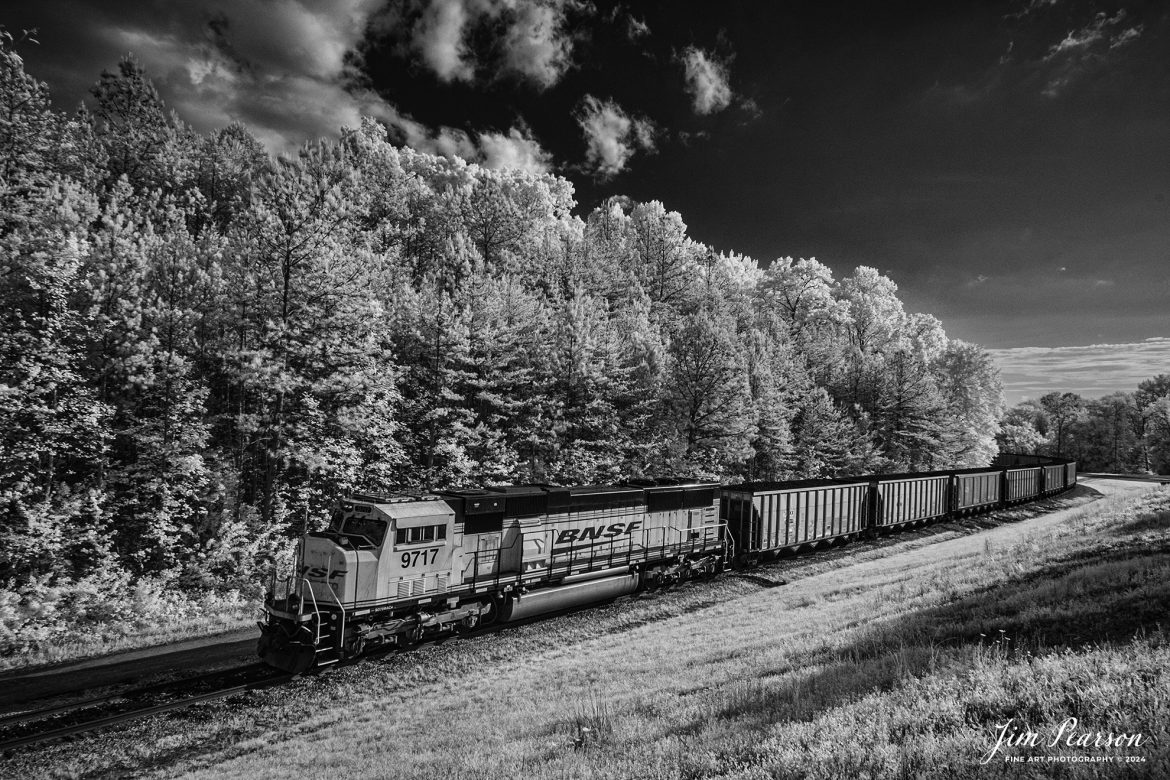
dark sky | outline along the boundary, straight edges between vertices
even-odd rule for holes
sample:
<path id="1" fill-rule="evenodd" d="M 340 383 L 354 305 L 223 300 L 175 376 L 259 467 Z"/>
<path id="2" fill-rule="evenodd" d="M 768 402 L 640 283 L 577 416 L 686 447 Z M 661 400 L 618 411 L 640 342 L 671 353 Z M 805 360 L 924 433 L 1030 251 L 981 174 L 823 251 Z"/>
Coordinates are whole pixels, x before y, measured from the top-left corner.
<path id="1" fill-rule="evenodd" d="M 574 182 L 582 212 L 614 193 L 660 201 L 681 213 L 695 239 L 769 263 L 776 256 L 816 257 L 842 276 L 861 263 L 878 267 L 896 280 L 909 309 L 936 314 L 952 336 L 999 348 L 1038 348 L 1140 343 L 1146 360 L 1170 328 L 1170 4 L 1057 0 L 887 2 L 630 3 L 500 0 L 256 0 L 116 3 L 42 0 L 0 13 L 0 22 L 13 31 L 36 26 L 40 44 L 21 46 L 29 71 L 48 82 L 61 108 L 76 105 L 99 74 L 131 50 L 149 70 L 167 101 L 200 130 L 243 120 L 275 151 L 355 123 L 362 112 L 386 120 L 399 140 L 421 149 L 554 171 Z M 1170 347 L 1159 354 L 1170 372 Z M 1125 346 L 1110 353 L 1124 364 Z"/>

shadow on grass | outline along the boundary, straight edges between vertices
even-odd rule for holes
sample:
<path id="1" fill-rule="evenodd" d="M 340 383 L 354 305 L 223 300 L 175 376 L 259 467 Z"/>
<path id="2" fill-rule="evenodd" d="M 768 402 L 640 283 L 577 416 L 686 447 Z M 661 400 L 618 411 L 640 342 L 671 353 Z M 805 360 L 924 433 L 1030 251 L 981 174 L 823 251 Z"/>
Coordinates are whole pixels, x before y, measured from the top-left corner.
<path id="1" fill-rule="evenodd" d="M 1112 530 L 1112 534 L 1116 536 L 1125 536 L 1170 530 L 1170 511 L 1161 511 L 1115 526 Z"/>
<path id="2" fill-rule="evenodd" d="M 1100 550 L 1073 553 L 1048 562 L 1043 568 L 988 586 L 948 604 L 908 614 L 875 627 L 846 647 L 815 650 L 802 659 L 807 672 L 786 672 L 741 681 L 721 690 L 721 704 L 712 714 L 746 730 L 763 729 L 782 721 L 811 721 L 821 713 L 875 691 L 889 690 L 909 679 L 941 668 L 960 669 L 981 659 L 1006 660 L 1089 646 L 1116 646 L 1128 643 L 1137 635 L 1170 628 L 1170 534 L 1153 539 L 1132 538 L 1135 533 L 1170 529 L 1170 513 L 1163 512 L 1120 525 L 1108 533 L 1129 536 L 1123 540 L 1110 539 Z M 673 733 L 684 735 L 700 732 L 710 717 L 680 725 Z"/>

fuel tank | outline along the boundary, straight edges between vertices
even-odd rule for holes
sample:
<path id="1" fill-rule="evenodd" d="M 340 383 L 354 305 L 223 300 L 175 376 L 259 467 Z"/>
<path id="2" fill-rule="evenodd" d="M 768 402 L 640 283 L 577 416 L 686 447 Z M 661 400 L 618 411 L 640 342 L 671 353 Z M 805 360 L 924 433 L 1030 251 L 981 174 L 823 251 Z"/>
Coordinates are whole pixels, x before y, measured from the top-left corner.
<path id="1" fill-rule="evenodd" d="M 505 622 L 520 620 L 539 615 L 608 600 L 635 592 L 639 584 L 640 574 L 632 573 L 543 589 L 524 594 L 507 602 L 500 611 L 500 620 Z"/>

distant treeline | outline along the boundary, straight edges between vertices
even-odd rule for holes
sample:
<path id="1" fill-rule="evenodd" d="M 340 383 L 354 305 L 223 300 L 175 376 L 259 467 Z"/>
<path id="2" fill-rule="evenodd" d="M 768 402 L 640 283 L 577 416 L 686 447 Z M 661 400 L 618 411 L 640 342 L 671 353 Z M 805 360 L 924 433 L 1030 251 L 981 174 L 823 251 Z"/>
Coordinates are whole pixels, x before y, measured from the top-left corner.
<path id="1" fill-rule="evenodd" d="M 1170 474 L 1170 375 L 1163 374 L 1141 382 L 1134 393 L 1117 392 L 1098 399 L 1086 399 L 1075 393 L 1050 393 L 1037 400 L 1029 400 L 1010 409 L 1003 418 L 999 438 L 1003 450 L 1018 452 L 1038 452 L 1077 459 L 1081 471 L 1101 471 L 1113 473 L 1147 473 Z"/>
<path id="2" fill-rule="evenodd" d="M 207 586 L 248 583 L 306 522 L 315 526 L 344 491 L 517 482 L 594 483 L 645 475 L 772 479 L 986 464 L 994 454 L 1001 395 L 997 372 L 982 348 L 948 339 L 935 317 L 905 313 L 894 282 L 867 266 L 838 281 L 816 260 L 778 259 L 763 270 L 749 257 L 715 251 L 689 237 L 682 218 L 662 205 L 613 198 L 579 217 L 570 182 L 556 175 L 493 170 L 395 147 L 376 121 L 307 147 L 292 159 L 272 159 L 242 125 L 199 135 L 168 111 L 139 67 L 129 59 L 95 85 L 91 107 L 68 115 L 51 109 L 47 87 L 28 76 L 9 38 L 0 59 L 0 319 L 0 583 L 70 582 L 99 571 Z"/>

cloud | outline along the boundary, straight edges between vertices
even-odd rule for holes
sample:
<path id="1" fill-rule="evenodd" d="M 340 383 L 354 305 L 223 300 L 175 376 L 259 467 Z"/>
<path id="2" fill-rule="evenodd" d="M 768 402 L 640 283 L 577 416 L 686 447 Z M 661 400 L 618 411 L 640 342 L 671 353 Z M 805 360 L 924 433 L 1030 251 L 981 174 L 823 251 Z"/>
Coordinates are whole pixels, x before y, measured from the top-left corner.
<path id="1" fill-rule="evenodd" d="M 597 12 L 594 6 L 581 0 L 394 0 L 378 12 L 374 27 L 378 33 L 396 42 L 396 49 L 404 55 L 415 54 L 423 66 L 444 82 L 473 82 L 480 78 L 497 78 L 504 75 L 514 76 L 543 90 L 555 85 L 571 67 L 574 42 L 568 14 L 587 15 Z"/>
<path id="2" fill-rule="evenodd" d="M 763 111 L 759 104 L 753 99 L 745 97 L 740 97 L 737 101 L 738 107 L 752 119 L 758 119 L 763 116 Z M 788 99 L 783 102 L 787 103 Z"/>
<path id="3" fill-rule="evenodd" d="M 643 20 L 639 20 L 631 15 L 627 17 L 627 36 L 629 40 L 634 41 L 650 35 L 650 29 L 647 23 Z"/>
<path id="4" fill-rule="evenodd" d="M 479 136 L 480 157 L 483 164 L 490 168 L 502 168 L 526 170 L 532 172 L 544 172 L 550 170 L 551 156 L 526 130 L 513 127 L 507 134 L 497 133 L 484 133 Z"/>
<path id="5" fill-rule="evenodd" d="M 733 94 L 729 84 L 729 70 L 727 65 L 701 49 L 691 46 L 686 49 L 681 57 L 684 68 L 687 92 L 692 96 L 692 107 L 697 114 L 706 115 L 718 112 L 724 109 L 730 104 Z"/>
<path id="6" fill-rule="evenodd" d="M 478 133 L 475 137 L 465 131 L 445 126 L 433 129 L 391 106 L 376 117 L 384 122 L 401 142 L 415 150 L 445 157 L 457 157 L 470 162 L 476 162 L 488 168 L 513 168 L 539 173 L 552 170 L 552 158 L 526 126 L 512 127 L 507 133 L 493 132 Z"/>
<path id="7" fill-rule="evenodd" d="M 518 5 L 504 38 L 504 66 L 506 70 L 528 79 L 541 88 L 551 87 L 559 81 L 571 64 L 572 41 L 566 34 L 565 5 L 560 3 L 548 5 L 531 3 Z"/>
<path id="8" fill-rule="evenodd" d="M 1008 403 L 1014 404 L 1027 398 L 1037 398 L 1049 392 L 1074 392 L 1088 398 L 1096 398 L 1119 391 L 1133 392 L 1140 382 L 1157 375 L 1167 373 L 1170 365 L 1170 338 L 1157 337 L 1134 343 L 1093 345 L 1054 348 L 1036 347 L 988 350 L 1000 368 Z"/>
<path id="9" fill-rule="evenodd" d="M 1050 59 L 1071 52 L 1082 51 L 1101 41 L 1108 41 L 1110 48 L 1115 48 L 1131 41 L 1141 34 L 1141 25 L 1123 30 L 1116 34 L 1111 33 L 1109 28 L 1115 27 L 1126 19 L 1125 9 L 1119 9 L 1112 18 L 1100 11 L 1091 23 L 1076 31 L 1070 31 L 1062 41 L 1051 47 L 1045 59 Z"/>
<path id="10" fill-rule="evenodd" d="M 1063 39 L 1050 47 L 1041 61 L 1055 69 L 1041 92 L 1047 97 L 1056 98 L 1085 73 L 1104 64 L 1110 51 L 1126 46 L 1140 37 L 1144 29 L 1144 25 L 1122 26 L 1127 18 L 1125 9 L 1120 9 L 1112 17 L 1103 12 L 1097 13 L 1091 22 L 1077 29 L 1069 31 Z"/>
<path id="11" fill-rule="evenodd" d="M 394 23 L 401 15 L 386 16 L 382 0 L 239 0 L 222 7 L 208 0 L 144 8 L 132 5 L 115 13 L 81 0 L 44 0 L 46 14 L 75 20 L 87 35 L 48 43 L 70 51 L 71 70 L 54 72 L 68 96 L 83 95 L 100 70 L 130 51 L 143 66 L 169 106 L 201 133 L 241 121 L 274 153 L 291 153 L 307 140 L 338 137 L 341 127 L 359 127 L 363 115 L 377 118 L 393 130 L 398 140 L 420 151 L 461 158 L 491 167 L 517 167 L 538 172 L 551 169 L 552 159 L 524 123 L 506 130 L 474 133 L 451 127 L 428 128 L 364 86 L 359 53 L 371 25 Z M 455 41 L 461 4 L 453 13 L 435 2 L 426 32 L 430 60 L 455 78 L 473 67 Z"/>
<path id="12" fill-rule="evenodd" d="M 1006 48 L 994 62 L 960 84 L 937 83 L 925 92 L 927 100 L 955 107 L 973 106 L 1021 85 L 1028 94 L 1039 93 L 1048 98 L 1057 98 L 1082 82 L 1087 76 L 1113 66 L 1117 52 L 1141 38 L 1146 26 L 1135 18 L 1146 11 L 1119 9 L 1111 15 L 1091 8 L 1090 4 L 1070 3 L 1063 0 L 1028 0 L 1017 4 L 1018 11 L 1006 15 L 1009 39 Z"/>
<path id="13" fill-rule="evenodd" d="M 607 179 L 624 170 L 629 160 L 639 148 L 653 152 L 656 132 L 653 124 L 646 118 L 632 118 L 613 100 L 601 101 L 591 95 L 586 95 L 575 116 L 587 142 L 586 159 L 598 178 Z"/>
<path id="14" fill-rule="evenodd" d="M 1110 49 L 1116 49 L 1128 44 L 1137 39 L 1141 35 L 1144 30 L 1144 25 L 1140 25 L 1125 29 L 1120 33 L 1112 37 L 1110 41 Z"/>
<path id="15" fill-rule="evenodd" d="M 165 13 L 88 18 L 82 4 L 62 3 L 59 7 L 67 13 L 76 9 L 80 25 L 90 20 L 92 33 L 103 46 L 101 55 L 108 65 L 128 51 L 135 55 L 171 106 L 200 131 L 205 131 L 237 121 L 247 124 L 272 151 L 289 151 L 311 137 L 336 136 L 341 126 L 358 126 L 362 114 L 381 115 L 388 109 L 382 98 L 360 86 L 354 53 L 363 36 L 366 22 L 379 4 L 379 0 L 331 0 L 310 5 L 286 0 L 275 5 L 265 0 L 236 0 L 225 13 L 195 3 L 167 5 Z"/>
<path id="16" fill-rule="evenodd" d="M 469 62 L 468 55 L 463 39 L 469 16 L 463 0 L 432 0 L 415 26 L 413 44 L 425 63 L 442 81 L 449 82 L 457 80 L 470 81 L 475 73 L 473 63 Z"/>
<path id="17" fill-rule="evenodd" d="M 1056 6 L 1061 0 L 1028 0 L 1019 11 L 1008 15 L 1004 18 L 1019 19 L 1046 8 Z"/>

